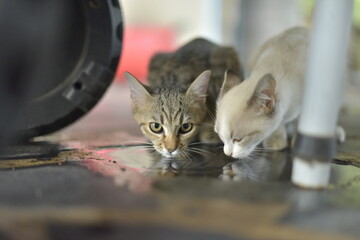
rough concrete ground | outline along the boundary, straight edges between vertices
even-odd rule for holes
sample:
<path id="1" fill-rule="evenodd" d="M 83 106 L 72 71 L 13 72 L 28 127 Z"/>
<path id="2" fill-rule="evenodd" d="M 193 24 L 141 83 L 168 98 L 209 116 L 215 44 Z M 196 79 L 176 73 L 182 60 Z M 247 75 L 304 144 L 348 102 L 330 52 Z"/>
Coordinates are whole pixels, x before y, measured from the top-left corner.
<path id="1" fill-rule="evenodd" d="M 291 169 L 291 155 L 289 151 L 264 153 L 247 160 L 237 161 L 225 157 L 220 146 L 198 146 L 202 153 L 195 154 L 189 161 L 163 159 L 146 148 L 145 141 L 131 115 L 128 93 L 125 87 L 114 85 L 103 100 L 92 113 L 63 131 L 36 139 L 36 141 L 51 141 L 63 145 L 63 151 L 56 157 L 45 159 L 0 160 L 0 239 L 273 239 L 360 239 L 360 151 L 359 92 L 349 93 L 349 102 L 341 115 L 341 121 L 348 133 L 348 139 L 339 149 L 337 157 L 332 167 L 332 180 L 328 189 L 320 191 L 309 191 L 294 187 L 289 180 Z"/>

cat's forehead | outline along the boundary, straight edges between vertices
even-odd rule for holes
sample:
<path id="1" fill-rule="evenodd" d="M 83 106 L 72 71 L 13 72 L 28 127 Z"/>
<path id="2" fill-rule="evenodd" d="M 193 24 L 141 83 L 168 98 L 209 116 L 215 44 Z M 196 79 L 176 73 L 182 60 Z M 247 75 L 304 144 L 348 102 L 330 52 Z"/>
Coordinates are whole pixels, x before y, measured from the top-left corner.
<path id="1" fill-rule="evenodd" d="M 246 135 L 249 131 L 253 131 L 256 127 L 257 124 L 260 119 L 256 119 L 253 115 L 249 109 L 243 109 L 235 103 L 234 104 L 221 107 L 217 113 L 216 125 L 217 131 L 225 137 L 230 138 L 238 137 L 244 135 Z"/>
<path id="2" fill-rule="evenodd" d="M 181 108 L 186 105 L 186 99 L 183 93 L 182 93 L 178 91 L 170 91 L 165 89 L 165 90 L 155 95 L 155 99 L 154 104 L 155 102 L 156 107 L 162 110 L 165 108 L 169 109 L 169 111 L 174 111 L 177 109 Z"/>
<path id="3" fill-rule="evenodd" d="M 252 94 L 249 94 L 249 92 L 247 89 L 243 89 L 240 83 L 238 86 L 236 86 L 228 91 L 222 98 L 220 101 L 220 105 L 222 105 L 222 107 L 229 106 L 233 108 L 240 109 L 244 109 L 247 107 L 247 103 L 250 98 Z"/>
<path id="4" fill-rule="evenodd" d="M 189 119 L 187 108 L 187 104 L 186 99 L 183 94 L 177 91 L 172 91 L 166 90 L 154 96 L 154 101 L 153 118 L 162 124 L 169 125 L 177 125 Z"/>

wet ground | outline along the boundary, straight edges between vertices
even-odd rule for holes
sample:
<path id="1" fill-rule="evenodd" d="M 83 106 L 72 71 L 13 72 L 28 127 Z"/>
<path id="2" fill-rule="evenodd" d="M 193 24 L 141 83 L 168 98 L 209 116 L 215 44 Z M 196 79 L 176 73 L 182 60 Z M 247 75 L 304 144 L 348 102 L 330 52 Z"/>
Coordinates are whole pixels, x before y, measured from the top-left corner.
<path id="1" fill-rule="evenodd" d="M 194 145 L 189 159 L 182 160 L 162 158 L 150 149 L 131 116 L 128 92 L 120 86 L 113 86 L 104 99 L 91 114 L 65 130 L 48 136 L 36 138 L 37 142 L 49 141 L 60 145 L 60 153 L 50 157 L 38 158 L 0 159 L 0 239 L 161 239 L 304 239 L 360 239 L 360 112 L 358 92 L 350 92 L 351 100 L 342 111 L 341 122 L 348 134 L 347 140 L 340 148 L 332 166 L 331 184 L 327 190 L 313 191 L 296 188 L 290 182 L 292 159 L 290 151 L 258 153 L 245 160 L 236 160 L 226 157 L 218 145 Z"/>

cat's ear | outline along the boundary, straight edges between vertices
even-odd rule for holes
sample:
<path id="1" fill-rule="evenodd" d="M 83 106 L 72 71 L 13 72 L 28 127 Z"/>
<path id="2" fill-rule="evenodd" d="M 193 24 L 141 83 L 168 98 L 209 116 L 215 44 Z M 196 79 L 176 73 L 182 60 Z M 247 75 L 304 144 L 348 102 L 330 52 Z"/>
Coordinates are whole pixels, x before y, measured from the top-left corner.
<path id="1" fill-rule="evenodd" d="M 151 97 L 149 93 L 146 89 L 134 76 L 127 72 L 124 73 L 124 74 L 131 92 L 131 97 L 133 104 L 138 105 L 144 105 Z"/>
<path id="2" fill-rule="evenodd" d="M 253 95 L 249 101 L 249 105 L 255 105 L 258 109 L 259 110 L 264 113 L 270 113 L 275 108 L 276 98 L 276 82 L 274 78 L 271 74 L 266 74 L 261 78 L 256 87 Z"/>
<path id="3" fill-rule="evenodd" d="M 206 100 L 207 92 L 208 85 L 211 74 L 211 72 L 210 70 L 206 70 L 200 74 L 189 87 L 186 94 L 187 96 L 191 96 L 196 102 L 203 104 L 205 104 Z"/>
<path id="4" fill-rule="evenodd" d="M 224 75 L 224 80 L 221 88 L 220 91 L 218 99 L 220 99 L 232 88 L 237 85 L 241 83 L 243 81 L 231 70 L 227 70 Z"/>

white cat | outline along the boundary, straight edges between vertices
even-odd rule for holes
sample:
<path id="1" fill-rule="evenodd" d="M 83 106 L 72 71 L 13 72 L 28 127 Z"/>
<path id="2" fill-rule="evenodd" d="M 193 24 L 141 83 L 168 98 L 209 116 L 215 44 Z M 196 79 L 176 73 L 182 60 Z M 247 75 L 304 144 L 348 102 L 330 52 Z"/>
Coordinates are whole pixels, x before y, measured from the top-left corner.
<path id="1" fill-rule="evenodd" d="M 251 75 L 243 82 L 230 72 L 225 73 L 224 83 L 218 99 L 215 129 L 221 139 L 224 143 L 224 153 L 235 158 L 243 158 L 249 155 L 256 147 L 259 143 L 263 142 L 263 146 L 267 149 L 280 150 L 287 147 L 287 137 L 285 124 L 295 119 L 299 114 L 302 100 L 307 51 L 309 42 L 309 34 L 307 29 L 300 27 L 294 27 L 270 39 L 261 46 L 252 59 L 250 66 Z"/>

